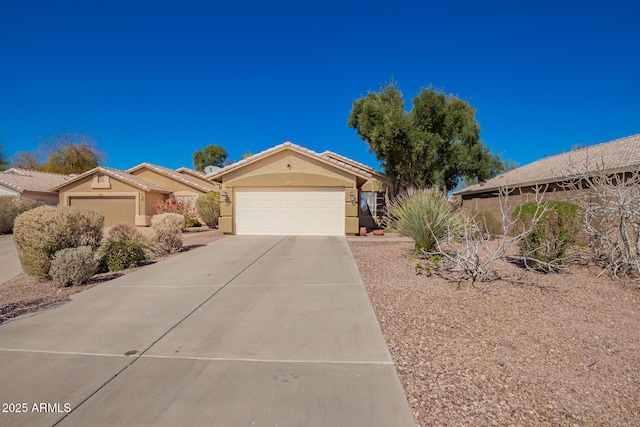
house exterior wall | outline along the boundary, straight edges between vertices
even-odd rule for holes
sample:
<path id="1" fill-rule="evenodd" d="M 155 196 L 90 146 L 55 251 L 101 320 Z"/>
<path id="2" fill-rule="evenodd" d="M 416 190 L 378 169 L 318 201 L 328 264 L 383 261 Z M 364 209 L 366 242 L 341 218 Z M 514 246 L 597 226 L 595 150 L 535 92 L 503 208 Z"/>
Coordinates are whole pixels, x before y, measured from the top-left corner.
<path id="1" fill-rule="evenodd" d="M 137 176 L 145 180 L 153 183 L 172 191 L 172 193 L 178 193 L 181 195 L 191 195 L 196 197 L 207 192 L 195 188 L 152 170 L 146 168 L 142 168 L 131 172 L 131 175 Z"/>
<path id="2" fill-rule="evenodd" d="M 249 187 L 257 188 L 262 187 L 276 188 L 283 187 L 304 187 L 308 188 L 337 187 L 344 187 L 345 213 L 345 234 L 357 234 L 359 225 L 358 210 L 359 199 L 356 176 L 352 174 L 330 166 L 298 153 L 290 151 L 282 151 L 232 171 L 223 176 L 221 194 L 221 213 L 219 223 L 219 229 L 227 234 L 235 234 L 234 217 L 234 188 Z M 352 192 L 354 201 L 350 200 Z"/>
<path id="3" fill-rule="evenodd" d="M 490 192 L 467 195 L 462 195 L 462 207 L 471 211 L 490 212 L 499 220 L 502 218 L 501 203 L 501 198 L 498 193 L 498 189 Z M 549 200 L 566 201 L 571 203 L 575 203 L 575 199 L 579 193 L 577 190 L 570 190 L 557 183 L 551 183 L 548 187 L 542 186 L 540 192 L 544 191 L 544 195 L 540 194 L 543 200 Z M 510 194 L 507 201 L 509 209 L 513 209 L 518 206 L 523 204 L 536 201 L 536 194 L 535 187 L 530 186 L 514 188 Z"/>
<path id="4" fill-rule="evenodd" d="M 147 193 L 132 185 L 115 179 L 111 177 L 103 178 L 107 176 L 97 172 L 80 180 L 67 184 L 59 190 L 59 204 L 62 206 L 69 206 L 71 197 L 96 198 L 121 197 L 133 197 L 135 200 L 135 225 L 144 226 L 150 225 L 150 218 L 155 213 L 153 209 L 148 209 L 147 197 Z M 162 194 L 156 193 L 148 193 L 151 194 L 156 194 L 162 197 Z M 98 180 L 98 176 L 104 177 Z"/>
<path id="5" fill-rule="evenodd" d="M 44 193 L 25 191 L 21 195 L 21 199 L 27 199 L 35 201 L 39 204 L 43 204 L 47 205 L 54 206 L 58 205 L 59 201 L 59 197 L 58 193 Z"/>

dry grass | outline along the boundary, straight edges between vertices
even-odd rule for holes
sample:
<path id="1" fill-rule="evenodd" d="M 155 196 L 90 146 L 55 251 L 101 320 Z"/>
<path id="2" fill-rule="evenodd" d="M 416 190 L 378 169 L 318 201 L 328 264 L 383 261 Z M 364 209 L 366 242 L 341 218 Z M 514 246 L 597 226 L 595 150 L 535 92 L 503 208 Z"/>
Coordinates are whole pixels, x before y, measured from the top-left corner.
<path id="1" fill-rule="evenodd" d="M 0 285 L 0 323 L 10 319 L 39 309 L 43 307 L 66 299 L 72 295 L 98 285 L 104 282 L 144 267 L 144 266 L 121 271 L 115 273 L 106 273 L 94 276 L 87 284 L 80 286 L 73 286 L 61 288 L 57 287 L 50 281 L 41 281 L 23 273 Z M 205 245 L 224 236 L 217 230 L 206 229 L 205 231 L 183 233 L 183 252 Z M 154 260 L 153 263 L 162 261 L 165 257 Z"/>
<path id="2" fill-rule="evenodd" d="M 350 244 L 418 425 L 582 425 L 623 426 L 640 424 L 640 293 L 637 284 L 625 285 L 602 278 L 584 268 L 576 268 L 570 274 L 548 275 L 524 272 L 516 282 L 502 280 L 484 284 L 458 286 L 438 276 L 416 275 L 415 262 L 411 260 L 413 243 L 376 241 L 351 241 Z"/>

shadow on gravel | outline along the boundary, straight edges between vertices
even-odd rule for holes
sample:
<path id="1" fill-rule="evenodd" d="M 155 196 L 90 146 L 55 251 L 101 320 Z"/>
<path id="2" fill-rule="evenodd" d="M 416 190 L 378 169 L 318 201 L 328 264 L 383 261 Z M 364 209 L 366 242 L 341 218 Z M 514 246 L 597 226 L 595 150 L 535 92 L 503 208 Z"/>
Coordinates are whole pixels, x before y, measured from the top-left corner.
<path id="1" fill-rule="evenodd" d="M 35 313 L 55 308 L 64 304 L 72 300 L 66 298 L 49 304 L 41 305 L 48 300 L 44 298 L 37 299 L 21 301 L 4 305 L 0 307 L 0 325 L 8 321 L 24 314 Z"/>

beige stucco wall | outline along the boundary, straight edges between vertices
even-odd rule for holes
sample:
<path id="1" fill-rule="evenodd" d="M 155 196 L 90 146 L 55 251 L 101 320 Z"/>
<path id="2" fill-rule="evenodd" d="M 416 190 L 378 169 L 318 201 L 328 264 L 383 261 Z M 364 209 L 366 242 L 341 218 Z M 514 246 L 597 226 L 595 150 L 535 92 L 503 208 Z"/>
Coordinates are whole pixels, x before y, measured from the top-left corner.
<path id="1" fill-rule="evenodd" d="M 98 175 L 103 175 L 99 172 L 96 173 L 74 182 L 68 184 L 61 188 L 59 192 L 59 204 L 63 206 L 69 205 L 69 197 L 77 196 L 90 197 L 127 196 L 131 196 L 135 197 L 136 201 L 135 224 L 141 226 L 149 226 L 151 217 L 155 214 L 154 204 L 156 200 L 164 198 L 166 195 L 155 192 L 145 192 L 138 188 L 130 184 L 109 177 L 108 184 L 95 188 L 94 177 Z"/>
<path id="2" fill-rule="evenodd" d="M 156 184 L 173 192 L 173 193 L 180 192 L 184 194 L 191 194 L 197 197 L 198 196 L 206 192 L 178 181 L 152 170 L 143 167 L 135 171 L 131 172 L 132 175 L 137 176 L 145 180 Z"/>
<path id="3" fill-rule="evenodd" d="M 491 212 L 499 221 L 502 217 L 501 205 L 501 197 L 496 193 L 489 193 L 466 196 L 462 197 L 463 202 L 462 207 L 469 210 Z M 578 193 L 576 190 L 567 190 L 556 184 L 551 184 L 545 189 L 543 186 L 539 195 L 543 200 L 557 200 L 575 203 L 575 198 Z M 509 210 L 513 210 L 516 207 L 523 204 L 536 201 L 536 193 L 534 188 L 530 187 L 514 188 L 509 195 L 507 201 Z M 541 192 L 544 191 L 544 196 Z"/>
<path id="4" fill-rule="evenodd" d="M 32 200 L 38 203 L 42 203 L 53 206 L 58 205 L 59 201 L 59 195 L 56 193 L 41 193 L 28 191 L 24 191 L 20 196 L 21 199 L 25 199 Z"/>
<path id="5" fill-rule="evenodd" d="M 357 179 L 355 175 L 299 153 L 291 151 L 282 151 L 274 154 L 261 160 L 232 171 L 222 177 L 221 202 L 221 216 L 219 222 L 219 229 L 226 234 L 235 234 L 234 217 L 234 189 L 240 187 L 269 187 L 273 188 L 284 187 L 345 187 L 345 234 L 354 234 L 358 232 L 359 195 L 357 185 Z M 351 192 L 353 191 L 355 200 L 351 202 Z"/>

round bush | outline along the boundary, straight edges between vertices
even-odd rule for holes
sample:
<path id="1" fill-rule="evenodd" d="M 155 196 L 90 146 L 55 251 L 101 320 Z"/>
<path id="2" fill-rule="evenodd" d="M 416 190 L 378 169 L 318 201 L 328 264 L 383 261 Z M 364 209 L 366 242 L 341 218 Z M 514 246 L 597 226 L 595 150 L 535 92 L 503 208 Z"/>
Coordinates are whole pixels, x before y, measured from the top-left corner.
<path id="1" fill-rule="evenodd" d="M 62 249 L 56 252 L 52 260 L 49 274 L 55 284 L 60 287 L 72 285 L 81 285 L 87 282 L 95 273 L 98 265 L 98 261 L 95 257 L 92 248 L 88 246 L 80 246 L 82 247 Z"/>
<path id="2" fill-rule="evenodd" d="M 22 199 L 12 196 L 0 196 L 0 234 L 8 234 L 13 232 L 14 222 L 18 215 L 28 210 L 35 208 L 37 204 L 35 201 L 27 199 Z"/>
<path id="3" fill-rule="evenodd" d="M 18 216 L 14 223 L 14 239 L 21 264 L 23 269 L 27 274 L 42 278 L 48 278 L 52 260 L 56 252 L 63 249 L 84 246 L 88 246 L 95 250 L 99 246 L 102 239 L 104 217 L 92 211 L 70 207 L 64 207 L 41 206 L 25 212 Z"/>
<path id="4" fill-rule="evenodd" d="M 151 226 L 154 231 L 154 236 L 153 241 L 159 255 L 163 256 L 169 254 L 177 252 L 182 246 L 183 242 L 181 236 L 181 232 L 185 224 L 183 216 L 175 213 L 166 213 L 153 216 L 151 220 Z"/>
<path id="5" fill-rule="evenodd" d="M 121 224 L 113 227 L 109 232 L 101 249 L 101 257 L 100 264 L 106 265 L 109 271 L 119 271 L 124 269 L 136 267 L 145 260 L 151 257 L 153 250 L 152 246 L 149 241 L 136 227 L 128 225 Z"/>

